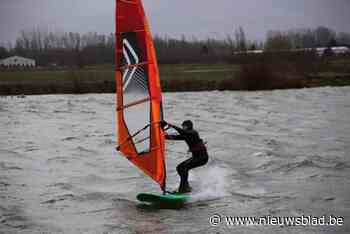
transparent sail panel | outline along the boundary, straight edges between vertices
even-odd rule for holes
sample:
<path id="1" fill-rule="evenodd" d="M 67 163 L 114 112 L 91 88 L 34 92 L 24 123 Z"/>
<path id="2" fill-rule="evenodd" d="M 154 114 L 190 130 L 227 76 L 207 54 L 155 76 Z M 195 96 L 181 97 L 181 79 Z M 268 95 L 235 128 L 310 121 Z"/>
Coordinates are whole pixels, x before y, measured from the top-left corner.
<path id="1" fill-rule="evenodd" d="M 135 67 L 132 69 L 125 69 L 123 76 L 123 105 L 132 105 L 124 110 L 124 119 L 130 135 L 133 135 L 137 132 L 142 129 L 146 126 L 150 124 L 150 100 L 146 101 L 149 97 L 148 86 L 147 81 L 147 77 L 143 68 L 139 67 Z M 147 152 L 149 151 L 150 143 L 150 138 L 149 140 L 150 133 L 149 126 L 147 129 L 140 132 L 132 139 L 138 153 Z M 138 102 L 141 103 L 134 104 Z"/>
<path id="2" fill-rule="evenodd" d="M 146 73 L 142 67 L 132 67 L 134 68 L 124 70 L 123 73 L 123 104 L 124 106 L 130 104 L 149 98 L 148 85 Z"/>
<path id="3" fill-rule="evenodd" d="M 138 41 L 136 33 L 132 32 L 122 33 L 122 59 L 121 57 L 122 76 L 123 106 L 127 108 L 124 109 L 124 118 L 126 126 L 131 136 L 137 133 L 137 135 L 132 138 L 132 140 L 139 154 L 143 152 L 148 152 L 150 147 L 150 132 L 149 127 L 145 130 L 139 131 L 150 124 L 150 107 L 148 81 L 147 73 L 144 66 L 140 65 L 143 62 L 142 53 L 138 45 Z"/>
<path id="4" fill-rule="evenodd" d="M 124 119 L 127 127 L 129 131 L 130 135 L 132 135 L 142 129 L 150 123 L 150 102 L 148 101 L 141 104 L 136 105 L 125 109 L 124 115 Z M 144 130 L 139 133 L 133 138 L 133 142 L 135 146 L 138 153 L 147 152 L 150 150 L 150 127 L 146 127 L 148 128 Z"/>

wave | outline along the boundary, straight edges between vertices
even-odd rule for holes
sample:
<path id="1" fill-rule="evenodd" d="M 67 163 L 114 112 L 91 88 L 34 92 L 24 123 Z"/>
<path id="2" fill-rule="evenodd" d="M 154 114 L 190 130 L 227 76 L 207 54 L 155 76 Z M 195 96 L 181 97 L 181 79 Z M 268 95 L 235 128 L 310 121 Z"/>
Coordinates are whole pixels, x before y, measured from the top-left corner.
<path id="1" fill-rule="evenodd" d="M 67 157 L 60 156 L 56 157 L 47 159 L 47 162 L 51 164 L 52 163 L 68 163 L 74 160 L 75 159 L 71 157 Z"/>
<path id="2" fill-rule="evenodd" d="M 79 140 L 79 138 L 75 137 L 66 137 L 60 140 L 65 141 Z"/>
<path id="3" fill-rule="evenodd" d="M 99 192 L 90 192 L 92 193 L 88 193 L 77 196 L 74 196 L 74 200 L 77 201 L 81 202 L 94 201 L 113 201 L 113 199 L 116 199 L 117 194 L 113 193 Z"/>
<path id="4" fill-rule="evenodd" d="M 68 110 L 54 110 L 53 113 L 67 113 L 68 114 L 73 112 L 69 110 Z"/>
<path id="5" fill-rule="evenodd" d="M 346 164 L 348 163 L 343 162 L 339 162 L 335 164 L 333 168 L 339 170 L 341 170 L 345 169 L 350 168 L 350 165 Z"/>
<path id="6" fill-rule="evenodd" d="M 6 162 L 0 162 L 0 169 L 3 170 L 7 170 L 5 171 L 12 170 L 23 170 L 23 168 L 16 166 L 9 165 L 4 163 Z"/>
<path id="7" fill-rule="evenodd" d="M 40 203 L 43 204 L 53 204 L 59 202 L 67 201 L 76 202 L 84 202 L 99 201 L 103 201 L 103 202 L 107 201 L 116 202 L 120 201 L 125 202 L 125 201 L 129 202 L 130 200 L 123 198 L 119 198 L 118 199 L 117 194 L 113 193 L 101 192 L 88 192 L 90 193 L 86 193 L 78 195 L 77 194 L 69 193 L 61 195 L 55 196 L 56 197 L 44 201 Z"/>
<path id="8" fill-rule="evenodd" d="M 56 196 L 58 197 L 48 200 L 47 200 L 43 202 L 40 203 L 42 204 L 51 204 L 61 201 L 70 200 L 75 197 L 74 196 L 73 194 L 63 194 L 65 195 Z"/>
<path id="9" fill-rule="evenodd" d="M 98 154 L 99 153 L 95 150 L 90 149 L 80 146 L 77 147 L 73 149 L 78 152 L 74 153 L 74 155 L 79 156 L 94 155 Z"/>
<path id="10" fill-rule="evenodd" d="M 271 160 L 256 168 L 258 170 L 263 170 L 269 172 L 275 173 L 276 172 L 286 172 L 284 173 L 294 172 L 301 169 L 306 168 L 314 168 L 324 170 L 324 169 L 333 170 L 342 170 L 350 167 L 349 166 L 346 162 L 329 162 L 329 164 L 327 164 L 321 163 L 315 160 L 308 159 L 304 159 L 304 160 L 297 162 L 291 162 L 284 164 L 280 165 L 282 161 L 280 160 Z"/>
<path id="11" fill-rule="evenodd" d="M 47 186 L 50 187 L 57 187 L 63 190 L 71 190 L 73 187 L 74 186 L 70 183 L 66 183 L 60 182 L 62 183 L 57 183 Z"/>
<path id="12" fill-rule="evenodd" d="M 22 158 L 25 156 L 15 151 L 4 150 L 0 149 L 0 154 L 2 158 L 7 157 L 12 159 L 15 158 Z"/>
<path id="13" fill-rule="evenodd" d="M 87 114 L 95 114 L 98 112 L 94 111 L 83 110 L 81 111 L 80 112 L 80 113 Z"/>

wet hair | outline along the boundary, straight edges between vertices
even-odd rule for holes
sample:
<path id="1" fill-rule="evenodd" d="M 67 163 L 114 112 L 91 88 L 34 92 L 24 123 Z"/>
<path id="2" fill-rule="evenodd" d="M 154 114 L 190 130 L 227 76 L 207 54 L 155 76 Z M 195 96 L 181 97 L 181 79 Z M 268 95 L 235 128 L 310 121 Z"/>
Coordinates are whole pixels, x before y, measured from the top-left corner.
<path id="1" fill-rule="evenodd" d="M 187 126 L 189 130 L 190 129 L 193 129 L 193 124 L 191 120 L 185 120 L 184 122 L 183 120 L 182 126 Z"/>

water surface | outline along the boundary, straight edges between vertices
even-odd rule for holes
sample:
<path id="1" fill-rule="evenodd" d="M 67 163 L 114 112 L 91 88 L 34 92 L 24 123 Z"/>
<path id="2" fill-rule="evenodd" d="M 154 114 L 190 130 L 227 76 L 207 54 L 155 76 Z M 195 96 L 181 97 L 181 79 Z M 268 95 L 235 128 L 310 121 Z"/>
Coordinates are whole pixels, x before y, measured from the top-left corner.
<path id="1" fill-rule="evenodd" d="M 210 157 L 209 164 L 190 173 L 190 180 L 195 190 L 192 200 L 183 208 L 176 210 L 151 208 L 140 205 L 136 198 L 137 192 L 158 192 L 159 187 L 115 151 L 114 95 L 110 94 L 28 96 L 24 98 L 8 97 L 0 98 L 0 233 L 350 233 L 350 190 L 349 186 L 350 172 L 350 88 L 326 88 L 257 92 L 221 92 L 165 93 L 164 102 L 166 120 L 177 125 L 185 119 L 193 120 L 203 139 L 207 141 Z M 212 228 L 209 223 L 209 217 L 214 214 L 225 216 L 293 216 L 310 215 L 314 216 L 331 215 L 345 217 L 345 225 L 338 227 L 317 226 L 313 227 L 247 226 L 227 227 L 224 223 Z M 167 147 L 168 189 L 177 187 L 178 180 L 175 169 L 177 164 L 189 157 L 186 147 L 182 142 L 168 142 Z"/>

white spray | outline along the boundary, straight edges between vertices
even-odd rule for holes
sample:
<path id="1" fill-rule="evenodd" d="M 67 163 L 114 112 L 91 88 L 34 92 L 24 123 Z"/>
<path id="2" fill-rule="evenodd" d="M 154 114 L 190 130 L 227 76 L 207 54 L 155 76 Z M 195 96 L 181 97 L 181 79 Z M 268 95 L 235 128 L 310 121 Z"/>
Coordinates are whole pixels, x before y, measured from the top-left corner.
<path id="1" fill-rule="evenodd" d="M 204 168 L 197 169 L 190 172 L 191 173 L 190 177 L 190 184 L 194 184 L 193 188 L 194 192 L 191 197 L 193 201 L 205 200 L 218 198 L 230 195 L 228 185 L 233 184 L 227 181 L 231 173 L 226 168 L 220 167 L 216 165 L 209 165 Z"/>

